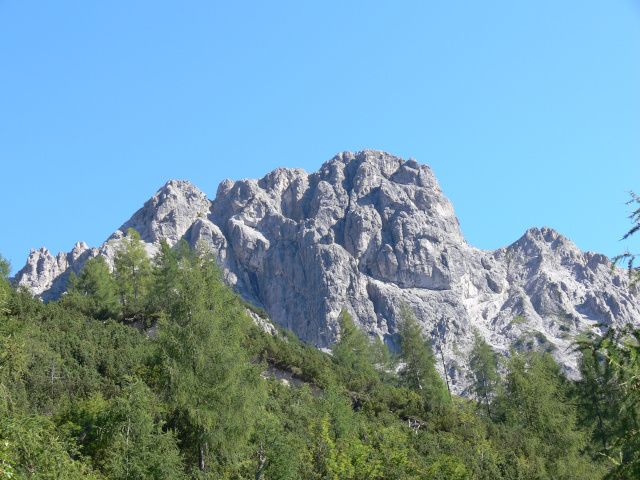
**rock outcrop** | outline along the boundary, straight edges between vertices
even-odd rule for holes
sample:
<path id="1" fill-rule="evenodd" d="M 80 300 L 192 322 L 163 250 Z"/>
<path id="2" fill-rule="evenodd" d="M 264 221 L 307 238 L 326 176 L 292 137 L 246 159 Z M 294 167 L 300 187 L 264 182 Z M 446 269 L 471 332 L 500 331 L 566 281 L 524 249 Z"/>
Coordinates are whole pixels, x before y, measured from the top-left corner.
<path id="1" fill-rule="evenodd" d="M 227 281 L 242 297 L 265 309 L 276 323 L 295 332 L 299 337 L 320 347 L 330 347 L 337 337 L 337 318 L 341 309 L 346 308 L 365 332 L 382 337 L 391 346 L 395 345 L 399 308 L 403 298 L 414 308 L 424 328 L 445 355 L 448 375 L 458 392 L 464 391 L 466 357 L 476 330 L 497 350 L 506 354 L 512 344 L 521 348 L 544 348 L 552 353 L 571 377 L 578 373 L 571 343 L 576 336 L 598 334 L 598 323 L 615 326 L 630 322 L 640 324 L 639 294 L 630 292 L 626 272 L 613 266 L 605 256 L 579 250 L 571 241 L 550 228 L 533 228 L 512 245 L 487 252 L 466 244 L 450 201 L 444 196 L 431 169 L 411 159 L 407 161 L 383 152 L 367 150 L 353 154 L 349 151 L 336 156 L 311 175 L 300 169 L 277 169 L 259 180 L 222 181 L 212 202 L 191 183 L 170 181 L 97 250 L 78 243 L 72 252 L 53 257 L 45 250 L 33 251 L 15 280 L 46 300 L 59 297 L 70 271 L 79 271 L 87 258 L 102 254 L 112 263 L 118 240 L 129 227 L 138 231 L 152 254 L 163 237 L 172 245 L 184 238 L 193 246 L 202 242 L 218 256 Z"/>
<path id="2" fill-rule="evenodd" d="M 26 264 L 15 276 L 16 283 L 20 286 L 28 288 L 30 292 L 46 301 L 55 300 L 66 291 L 68 277 L 72 271 L 78 274 L 88 259 L 100 255 L 104 256 L 112 269 L 118 243 L 128 229 L 132 228 L 139 232 L 150 257 L 155 254 L 160 241 L 164 238 L 173 246 L 185 236 L 198 219 L 206 218 L 211 205 L 205 194 L 187 181 L 170 180 L 126 222 L 110 236 L 104 244 L 98 248 L 89 248 L 85 242 L 77 243 L 71 253 L 60 253 L 54 258 L 46 248 L 31 251 Z"/>
<path id="3" fill-rule="evenodd" d="M 44 246 L 38 250 L 32 249 L 25 266 L 16 274 L 15 281 L 19 286 L 27 288 L 30 292 L 46 301 L 58 298 L 66 290 L 67 280 L 71 270 L 78 274 L 87 259 L 97 254 L 97 249 L 89 249 L 85 242 L 78 242 L 69 253 L 60 253 L 54 257 Z"/>

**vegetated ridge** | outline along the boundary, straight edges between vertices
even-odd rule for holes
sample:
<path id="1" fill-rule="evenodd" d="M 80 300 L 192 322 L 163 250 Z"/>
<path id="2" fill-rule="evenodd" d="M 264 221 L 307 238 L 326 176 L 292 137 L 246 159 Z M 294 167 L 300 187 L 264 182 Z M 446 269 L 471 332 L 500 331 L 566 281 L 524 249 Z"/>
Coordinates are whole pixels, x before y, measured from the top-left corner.
<path id="1" fill-rule="evenodd" d="M 467 245 L 450 201 L 444 196 L 431 169 L 413 159 L 405 160 L 378 150 L 340 153 L 311 175 L 302 170 L 279 168 L 258 180 L 222 181 L 213 201 L 189 182 L 170 180 L 99 248 L 90 248 L 82 241 L 69 252 L 52 256 L 46 249 L 32 250 L 25 266 L 17 273 L 15 281 L 46 301 L 58 298 L 65 290 L 69 273 L 79 273 L 87 259 L 103 255 L 112 266 L 117 243 L 129 227 L 139 232 L 149 255 L 155 254 L 162 239 L 173 245 L 183 238 L 193 247 L 203 241 L 218 258 L 226 281 L 246 300 L 266 310 L 275 323 L 295 332 L 301 339 L 326 348 L 336 342 L 339 312 L 344 307 L 362 329 L 396 349 L 400 308 L 403 298 L 415 312 L 423 329 L 433 340 L 436 353 L 444 355 L 447 376 L 458 394 L 468 387 L 465 374 L 468 354 L 474 340 L 474 329 L 498 352 L 507 353 L 512 345 L 520 350 L 543 349 L 551 353 L 570 378 L 577 375 L 577 358 L 571 342 L 604 331 L 598 324 L 620 327 L 628 323 L 640 325 L 639 293 L 630 292 L 627 271 L 614 267 L 605 255 L 579 250 L 572 241 L 549 228 L 532 228 L 513 244 L 490 252 Z"/>

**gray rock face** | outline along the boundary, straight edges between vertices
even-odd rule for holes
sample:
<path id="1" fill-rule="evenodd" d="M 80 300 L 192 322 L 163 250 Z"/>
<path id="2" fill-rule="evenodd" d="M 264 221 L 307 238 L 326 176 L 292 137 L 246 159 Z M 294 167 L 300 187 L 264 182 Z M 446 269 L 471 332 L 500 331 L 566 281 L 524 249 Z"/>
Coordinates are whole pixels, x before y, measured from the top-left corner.
<path id="1" fill-rule="evenodd" d="M 47 249 L 31 250 L 25 266 L 15 275 L 15 280 L 18 285 L 28 288 L 30 292 L 46 301 L 55 300 L 66 291 L 68 278 L 71 272 L 79 273 L 88 259 L 101 255 L 105 257 L 108 263 L 112 268 L 118 243 L 129 227 L 137 230 L 146 244 L 147 251 L 150 256 L 156 252 L 161 239 L 165 237 L 172 246 L 188 234 L 189 229 L 201 218 L 206 219 L 211 203 L 201 191 L 186 181 L 178 181 L 170 180 L 148 201 L 99 248 L 89 248 L 85 242 L 77 243 L 71 253 L 60 253 L 54 258 Z"/>
<path id="2" fill-rule="evenodd" d="M 132 228 L 140 233 L 142 241 L 152 244 L 158 244 L 164 238 L 169 243 L 173 245 L 183 238 L 196 219 L 207 217 L 211 204 L 204 193 L 187 181 L 180 181 L 170 180 L 139 210 L 108 239 L 110 240 L 119 239 L 126 233 L 127 229 Z"/>
<path id="3" fill-rule="evenodd" d="M 46 300 L 61 295 L 67 273 L 80 270 L 87 258 L 100 254 L 112 262 L 117 242 L 127 228 L 137 229 L 152 255 L 162 237 L 172 245 L 184 238 L 193 246 L 203 241 L 218 257 L 228 283 L 244 298 L 265 309 L 276 323 L 294 331 L 299 337 L 320 347 L 330 347 L 337 337 L 337 320 L 340 310 L 345 307 L 364 330 L 394 344 L 400 304 L 403 298 L 415 309 L 425 331 L 444 352 L 448 375 L 458 392 L 464 391 L 466 358 L 476 328 L 495 349 L 506 354 L 512 344 L 522 348 L 549 349 L 571 377 L 577 375 L 576 358 L 570 349 L 574 337 L 587 334 L 598 322 L 615 326 L 630 322 L 640 325 L 640 295 L 629 292 L 626 272 L 613 266 L 605 256 L 579 250 L 571 241 L 549 228 L 533 228 L 512 245 L 488 252 L 467 245 L 450 201 L 444 196 L 430 168 L 411 159 L 407 161 L 383 152 L 367 150 L 354 154 L 346 152 L 336 156 L 311 175 L 300 169 L 277 169 L 259 180 L 223 181 L 213 202 L 189 182 L 169 182 L 97 250 L 78 243 L 72 252 L 52 257 L 45 249 L 33 252 L 15 280 Z"/>
<path id="4" fill-rule="evenodd" d="M 16 274 L 15 281 L 19 286 L 27 288 L 33 294 L 39 296 L 45 301 L 58 298 L 66 289 L 66 282 L 71 271 L 79 272 L 88 258 L 96 255 L 98 249 L 89 249 L 85 242 L 78 242 L 69 253 L 60 253 L 54 257 L 44 246 L 38 250 L 32 249 L 25 266 Z"/>

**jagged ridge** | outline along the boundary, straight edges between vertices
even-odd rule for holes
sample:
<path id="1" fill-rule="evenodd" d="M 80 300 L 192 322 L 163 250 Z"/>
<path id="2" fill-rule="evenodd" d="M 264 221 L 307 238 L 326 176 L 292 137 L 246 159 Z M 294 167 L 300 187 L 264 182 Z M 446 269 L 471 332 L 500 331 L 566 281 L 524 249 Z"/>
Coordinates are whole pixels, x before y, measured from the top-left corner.
<path id="1" fill-rule="evenodd" d="M 411 159 L 407 161 L 384 152 L 368 150 L 356 153 L 343 152 L 324 164 L 319 171 L 308 175 L 304 170 L 279 168 L 259 180 L 223 181 L 213 202 L 187 181 L 170 181 L 97 250 L 78 243 L 72 252 L 54 257 L 45 250 L 33 251 L 15 280 L 46 300 L 59 297 L 70 271 L 79 271 L 87 258 L 101 254 L 112 262 L 115 244 L 127 227 L 138 230 L 152 255 L 162 237 L 174 244 L 183 237 L 193 246 L 202 241 L 219 257 L 227 282 L 248 300 L 265 309 L 276 323 L 294 331 L 300 338 L 328 348 L 336 338 L 336 321 L 341 308 L 347 308 L 362 328 L 393 345 L 400 303 L 404 298 L 416 311 L 426 332 L 443 343 L 448 373 L 459 392 L 465 388 L 465 358 L 476 328 L 495 349 L 506 353 L 511 345 L 549 349 L 571 376 L 576 374 L 575 356 L 571 352 L 571 340 L 600 322 L 609 325 L 640 322 L 638 295 L 629 292 L 627 276 L 620 268 L 611 273 L 611 262 L 603 255 L 581 252 L 572 242 L 550 228 L 532 228 L 513 245 L 490 252 L 467 245 L 450 201 L 444 196 L 431 169 Z"/>

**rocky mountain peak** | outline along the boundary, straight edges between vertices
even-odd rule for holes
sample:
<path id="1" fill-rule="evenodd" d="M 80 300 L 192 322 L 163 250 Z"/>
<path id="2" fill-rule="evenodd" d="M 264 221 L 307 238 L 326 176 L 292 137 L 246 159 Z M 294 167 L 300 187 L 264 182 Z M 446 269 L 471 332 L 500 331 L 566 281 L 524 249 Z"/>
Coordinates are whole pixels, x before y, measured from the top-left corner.
<path id="1" fill-rule="evenodd" d="M 28 288 L 31 293 L 42 297 L 45 301 L 57 298 L 66 290 L 66 281 L 69 274 L 72 270 L 78 273 L 86 261 L 91 255 L 91 251 L 85 242 L 77 242 L 70 253 L 59 252 L 55 257 L 44 246 L 37 250 L 31 249 L 30 254 L 24 267 L 16 274 L 15 281 L 21 286 Z"/>
<path id="2" fill-rule="evenodd" d="M 207 216 L 211 203 L 203 192 L 186 180 L 170 180 L 127 221 L 107 240 L 119 239 L 130 227 L 137 231 L 145 242 L 155 244 L 164 238 L 172 245 L 178 242 L 197 218 Z"/>
<path id="3" fill-rule="evenodd" d="M 577 375 L 576 359 L 571 347 L 574 337 L 599 333 L 598 323 L 616 326 L 630 322 L 640 325 L 639 294 L 630 292 L 628 278 L 603 255 L 580 251 L 574 243 L 551 228 L 532 228 L 512 245 L 488 252 L 466 244 L 451 202 L 444 196 L 431 169 L 413 159 L 405 160 L 379 150 L 339 153 L 310 175 L 302 169 L 279 168 L 258 180 L 222 181 L 212 202 L 201 191 L 186 181 L 169 181 L 97 250 L 78 243 L 70 253 L 53 257 L 47 250 L 34 251 L 15 279 L 46 300 L 60 295 L 69 272 L 81 269 L 87 258 L 101 254 L 111 263 L 118 240 L 129 227 L 139 231 L 151 256 L 163 237 L 172 245 L 185 238 L 192 246 L 203 242 L 219 259 L 226 280 L 242 297 L 265 309 L 277 324 L 293 330 L 301 339 L 329 348 L 338 336 L 337 319 L 342 308 L 346 308 L 369 335 L 382 337 L 393 348 L 395 344 L 400 305 L 404 299 L 413 307 L 427 334 L 438 341 L 446 360 L 446 372 L 458 393 L 464 390 L 467 381 L 464 374 L 467 355 L 477 330 L 497 351 L 508 354 L 510 346 L 550 350 L 569 375 Z"/>

